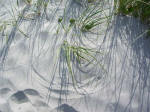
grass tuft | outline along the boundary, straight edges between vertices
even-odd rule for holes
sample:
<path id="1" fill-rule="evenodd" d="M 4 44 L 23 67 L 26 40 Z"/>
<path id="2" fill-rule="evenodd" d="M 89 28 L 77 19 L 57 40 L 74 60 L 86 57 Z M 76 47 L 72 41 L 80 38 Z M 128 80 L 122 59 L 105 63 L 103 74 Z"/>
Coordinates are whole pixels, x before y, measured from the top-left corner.
<path id="1" fill-rule="evenodd" d="M 142 22 L 147 24 L 150 25 L 150 1 L 148 0 L 117 0 L 119 1 L 115 1 L 116 6 L 117 10 L 117 13 L 124 15 L 129 15 L 140 18 Z M 148 32 L 147 34 L 150 36 Z"/>
<path id="2" fill-rule="evenodd" d="M 101 52 L 93 50 L 94 49 L 91 49 L 79 46 L 71 45 L 66 41 L 64 41 L 61 48 L 61 51 L 63 51 L 64 61 L 65 61 L 67 65 L 68 71 L 70 74 L 72 79 L 73 85 L 76 89 L 77 82 L 75 78 L 75 77 L 72 66 L 73 66 L 74 61 L 74 59 L 76 63 L 80 66 L 82 66 L 83 62 L 86 63 L 92 64 L 96 66 L 97 65 L 99 65 L 100 68 L 105 71 L 104 67 L 102 67 L 104 66 L 100 64 L 94 55 L 94 54 L 98 53 L 102 54 Z"/>

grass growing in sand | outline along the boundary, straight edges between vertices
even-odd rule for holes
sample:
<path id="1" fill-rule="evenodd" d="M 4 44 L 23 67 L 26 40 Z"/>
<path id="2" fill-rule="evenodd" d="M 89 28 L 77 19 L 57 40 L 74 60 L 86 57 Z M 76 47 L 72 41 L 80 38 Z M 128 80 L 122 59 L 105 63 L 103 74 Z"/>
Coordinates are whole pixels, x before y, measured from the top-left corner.
<path id="1" fill-rule="evenodd" d="M 150 27 L 150 2 L 149 0 L 115 0 L 115 6 L 117 10 L 117 13 L 120 14 L 125 15 L 129 15 L 140 18 L 143 23 L 149 25 L 149 26 Z M 149 28 L 149 30 L 146 31 L 149 36 L 150 36 L 150 32 L 150 28 Z"/>

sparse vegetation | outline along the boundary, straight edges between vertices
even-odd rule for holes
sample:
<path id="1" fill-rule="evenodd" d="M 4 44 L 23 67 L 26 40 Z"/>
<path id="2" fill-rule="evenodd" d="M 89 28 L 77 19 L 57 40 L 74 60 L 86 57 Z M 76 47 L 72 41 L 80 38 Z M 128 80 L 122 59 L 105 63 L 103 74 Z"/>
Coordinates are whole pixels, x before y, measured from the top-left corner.
<path id="1" fill-rule="evenodd" d="M 150 26 L 150 0 L 114 0 L 114 5 L 115 13 L 112 11 L 111 13 L 107 10 L 111 10 L 112 6 L 108 7 L 103 7 L 103 0 L 74 0 L 71 4 L 69 0 L 65 5 L 61 6 L 64 1 L 62 0 L 58 1 L 44 0 L 16 0 L 14 8 L 12 4 L 9 13 L 9 19 L 5 20 L 0 18 L 0 37 L 2 37 L 2 43 L 4 44 L 4 48 L 3 45 L 0 50 L 0 64 L 4 63 L 9 50 L 9 48 L 15 37 L 16 32 L 21 34 L 21 36 L 29 38 L 30 49 L 31 57 L 31 63 L 34 64 L 32 61 L 35 55 L 36 59 L 41 59 L 40 56 L 43 55 L 42 61 L 45 57 L 51 61 L 55 58 L 57 58 L 59 64 L 50 64 L 51 68 L 53 68 L 52 66 L 56 66 L 52 71 L 52 75 L 58 75 L 59 79 L 61 74 L 71 77 L 71 81 L 66 83 L 69 84 L 72 80 L 72 85 L 76 90 L 79 83 L 76 78 L 78 74 L 75 72 L 80 70 L 79 69 L 86 67 L 96 68 L 94 72 L 91 69 L 87 71 L 82 70 L 83 75 L 89 74 L 100 80 L 102 75 L 107 75 L 107 70 L 102 63 L 104 59 L 100 59 L 103 55 L 101 51 L 100 52 L 101 47 L 100 43 L 94 41 L 100 39 L 99 33 L 100 31 L 108 33 L 107 32 L 104 27 L 105 25 L 107 27 L 110 23 L 112 16 L 120 15 L 127 16 L 125 15 L 133 16 L 141 19 L 142 23 Z M 40 34 L 43 30 L 47 30 L 48 34 L 43 36 L 41 40 Z M 150 37 L 150 28 L 146 32 Z M 79 15 L 75 16 L 74 17 L 74 13 L 78 11 Z M 45 54 L 49 51 L 50 51 L 49 56 L 46 57 Z M 64 86 L 62 80 L 69 80 L 67 79 L 61 79 L 62 86 Z M 34 50 L 39 52 L 34 55 Z M 48 35 L 48 39 L 42 39 Z M 60 68 L 63 62 L 63 70 Z M 57 55 L 56 51 L 60 52 Z M 5 42 L 4 43 L 3 38 L 5 38 Z M 38 73 L 36 70 L 36 66 L 34 70 Z M 39 48 L 41 44 L 42 48 Z M 61 62 L 59 59 L 61 56 Z M 97 70 L 97 73 L 93 73 Z M 57 32 L 54 34 L 55 30 Z M 107 40 L 105 36 L 105 41 Z M 74 6 L 78 6 L 77 8 Z M 70 14 L 70 10 L 72 13 Z M 40 65 L 40 61 L 38 64 Z M 116 73 L 119 71 L 115 71 Z"/>
<path id="2" fill-rule="evenodd" d="M 148 0 L 117 0 L 119 1 L 115 0 L 115 6 L 118 6 L 116 7 L 117 9 L 117 13 L 120 14 L 124 15 L 128 15 L 140 18 L 143 23 L 146 24 L 150 25 L 150 1 Z M 150 31 L 150 28 L 149 30 L 148 32 Z M 147 33 L 149 35 L 150 37 L 149 33 Z"/>
<path id="3" fill-rule="evenodd" d="M 80 66 L 82 66 L 83 63 L 87 63 L 92 64 L 96 66 L 97 65 L 98 65 L 100 70 L 101 68 L 104 72 L 105 70 L 102 64 L 99 62 L 98 61 L 94 55 L 98 53 L 98 54 L 102 55 L 103 54 L 99 51 L 96 51 L 93 49 L 83 47 L 75 45 L 71 45 L 66 41 L 64 41 L 61 47 L 61 53 L 62 51 L 61 56 L 62 54 L 64 58 L 64 62 L 66 62 L 68 69 L 69 72 L 72 78 L 73 85 L 76 86 L 77 84 L 75 77 L 75 75 L 73 71 L 73 63 L 77 63 Z"/>

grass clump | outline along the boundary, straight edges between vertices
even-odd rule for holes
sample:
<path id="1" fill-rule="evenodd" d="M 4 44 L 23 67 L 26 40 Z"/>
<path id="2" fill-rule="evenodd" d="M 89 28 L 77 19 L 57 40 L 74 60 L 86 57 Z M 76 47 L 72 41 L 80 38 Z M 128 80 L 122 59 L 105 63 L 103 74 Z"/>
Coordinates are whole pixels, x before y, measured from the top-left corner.
<path id="1" fill-rule="evenodd" d="M 64 18 L 58 18 L 58 23 L 61 23 L 63 19 Z"/>
<path id="2" fill-rule="evenodd" d="M 75 78 L 75 76 L 73 70 L 73 66 L 75 63 L 79 65 L 80 66 L 82 66 L 82 64 L 87 63 L 95 65 L 100 65 L 100 66 L 104 71 L 104 67 L 100 64 L 99 63 L 95 56 L 93 55 L 97 53 L 101 53 L 101 52 L 93 50 L 94 49 L 91 49 L 79 46 L 69 44 L 67 41 L 64 41 L 61 47 L 61 51 L 64 53 L 60 55 L 63 55 L 64 59 L 64 61 L 65 61 L 67 65 L 68 71 L 70 73 L 74 87 L 76 88 L 77 82 Z"/>
<path id="3" fill-rule="evenodd" d="M 71 18 L 70 21 L 70 25 L 76 24 L 75 23 L 75 19 Z"/>
<path id="4" fill-rule="evenodd" d="M 121 0 L 117 1 L 115 0 L 115 4 L 117 7 L 116 6 L 117 10 L 117 13 L 125 15 L 129 15 L 140 18 L 142 22 L 147 24 L 150 25 L 150 1 L 148 0 Z M 150 36 L 148 32 L 147 34 Z M 150 28 L 149 29 L 150 31 Z"/>
<path id="5" fill-rule="evenodd" d="M 87 32 L 92 30 L 97 27 L 97 26 L 102 24 L 108 22 L 108 21 L 110 17 L 110 16 L 107 15 L 105 11 L 108 9 L 103 9 L 102 7 L 98 5 L 99 6 L 93 7 L 88 7 L 83 13 L 79 19 L 79 25 L 82 32 Z"/>
<path id="6" fill-rule="evenodd" d="M 86 0 L 89 2 L 87 3 L 92 3 L 96 1 L 97 0 Z"/>
<path id="7" fill-rule="evenodd" d="M 149 21 L 150 23 L 150 1 L 148 0 L 119 0 L 118 7 L 118 13 L 120 13 L 126 15 L 132 15 L 136 17 L 140 17 L 143 21 Z"/>
<path id="8" fill-rule="evenodd" d="M 66 24 L 65 21 L 65 19 L 63 17 L 59 17 L 57 21 L 59 25 L 59 27 L 57 31 L 61 28 L 67 33 L 70 31 L 73 26 L 75 26 L 76 20 L 74 18 L 70 18 L 70 20 L 66 22 L 70 24 Z M 65 24 L 64 25 L 64 23 L 65 23 Z"/>

